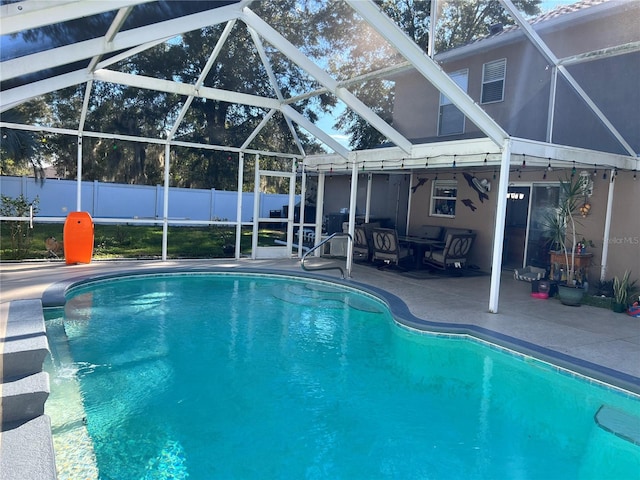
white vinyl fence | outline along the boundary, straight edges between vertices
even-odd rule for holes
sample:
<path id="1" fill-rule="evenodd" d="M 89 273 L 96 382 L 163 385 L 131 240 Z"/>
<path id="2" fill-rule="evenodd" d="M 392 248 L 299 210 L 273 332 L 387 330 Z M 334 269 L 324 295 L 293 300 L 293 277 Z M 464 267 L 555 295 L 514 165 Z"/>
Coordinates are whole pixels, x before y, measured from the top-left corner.
<path id="1" fill-rule="evenodd" d="M 82 182 L 81 209 L 90 213 L 93 218 L 104 218 L 162 220 L 163 213 L 164 191 L 163 186 L 145 186 L 95 182 Z M 235 222 L 237 214 L 237 192 L 169 187 L 169 221 L 226 221 Z M 41 183 L 29 177 L 0 176 L 0 194 L 14 198 L 22 194 L 30 201 L 40 199 L 36 219 L 50 217 L 64 217 L 76 209 L 77 181 L 48 179 Z M 282 210 L 283 206 L 288 204 L 288 194 L 261 194 L 259 217 L 268 218 L 271 210 Z M 254 193 L 243 193 L 241 222 L 251 222 L 253 218 Z M 295 199 L 296 203 L 301 199 L 298 194 Z"/>

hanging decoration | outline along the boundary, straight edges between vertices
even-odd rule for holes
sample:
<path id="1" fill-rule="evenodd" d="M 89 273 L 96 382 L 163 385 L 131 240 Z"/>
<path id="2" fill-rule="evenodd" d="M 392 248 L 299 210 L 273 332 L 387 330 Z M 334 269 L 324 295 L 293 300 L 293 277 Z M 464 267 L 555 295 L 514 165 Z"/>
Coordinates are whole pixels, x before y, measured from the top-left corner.
<path id="1" fill-rule="evenodd" d="M 423 185 L 424 185 L 428 178 L 418 178 L 418 182 L 415 186 L 411 187 L 412 193 L 415 193 L 418 188 Z"/>
<path id="2" fill-rule="evenodd" d="M 472 200 L 467 198 L 468 199 L 463 199 L 461 200 L 464 205 L 471 209 L 472 212 L 475 212 L 477 209 Z"/>
<path id="3" fill-rule="evenodd" d="M 488 180 L 484 179 L 480 180 L 476 177 L 468 173 L 464 172 L 462 173 L 470 187 L 478 193 L 479 200 L 482 204 L 485 199 L 489 200 L 489 196 L 487 194 L 490 190 L 490 184 Z"/>

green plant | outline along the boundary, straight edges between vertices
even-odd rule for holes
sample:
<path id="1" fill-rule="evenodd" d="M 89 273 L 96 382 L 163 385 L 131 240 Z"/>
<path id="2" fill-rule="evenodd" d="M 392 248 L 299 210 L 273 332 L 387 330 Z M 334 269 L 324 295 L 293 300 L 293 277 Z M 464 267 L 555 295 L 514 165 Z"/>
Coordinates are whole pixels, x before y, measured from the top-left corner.
<path id="1" fill-rule="evenodd" d="M 577 227 L 580 224 L 576 218 L 576 214 L 579 210 L 580 202 L 583 198 L 587 180 L 584 176 L 560 182 L 560 201 L 555 211 L 544 218 L 543 223 L 546 235 L 552 248 L 563 252 L 567 269 L 566 275 L 567 285 L 573 285 L 575 278 L 575 258 L 577 242 Z"/>
<path id="2" fill-rule="evenodd" d="M 0 195 L 0 216 L 17 218 L 35 216 L 38 211 L 39 199 L 37 195 L 31 203 L 22 193 L 15 198 L 4 195 Z M 11 250 L 13 259 L 21 259 L 26 257 L 31 243 L 31 233 L 32 227 L 28 222 L 21 220 L 10 220 L 6 222 L 9 228 L 9 232 L 11 241 Z"/>
<path id="3" fill-rule="evenodd" d="M 633 297 L 636 291 L 636 285 L 637 281 L 635 279 L 632 283 L 630 280 L 630 271 L 626 270 L 622 278 L 616 276 L 613 280 L 613 284 L 614 298 L 616 303 L 626 306 L 629 302 L 629 298 Z"/>
<path id="4" fill-rule="evenodd" d="M 613 287 L 613 280 L 599 280 L 596 285 L 595 289 L 596 295 L 601 296 L 608 297 L 610 298 L 614 296 Z"/>

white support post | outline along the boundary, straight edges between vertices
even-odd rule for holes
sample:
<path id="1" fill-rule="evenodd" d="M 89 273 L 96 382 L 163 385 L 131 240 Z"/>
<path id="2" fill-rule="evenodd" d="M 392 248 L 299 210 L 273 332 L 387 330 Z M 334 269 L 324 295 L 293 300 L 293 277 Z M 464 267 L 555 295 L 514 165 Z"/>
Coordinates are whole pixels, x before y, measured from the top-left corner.
<path id="1" fill-rule="evenodd" d="M 553 142 L 553 132 L 555 120 L 555 105 L 556 101 L 557 81 L 557 69 L 554 65 L 551 69 L 550 89 L 549 100 L 548 114 L 547 125 L 546 140 L 549 144 Z"/>
<path id="2" fill-rule="evenodd" d="M 610 170 L 610 177 L 607 201 L 603 239 L 602 258 L 601 262 L 600 281 L 605 281 L 608 264 L 609 239 L 611 226 L 611 219 L 613 206 L 615 185 L 615 170 Z"/>
<path id="3" fill-rule="evenodd" d="M 499 183 L 498 187 L 493 244 L 493 252 L 491 276 L 490 288 L 489 313 L 498 313 L 499 294 L 501 277 L 503 245 L 504 237 L 506 215 L 507 195 L 508 190 L 511 150 L 511 142 L 508 138 L 504 143 L 502 150 L 502 154 Z"/>
<path id="4" fill-rule="evenodd" d="M 242 223 L 242 214 L 243 194 L 242 190 L 244 169 L 244 152 L 240 152 L 238 160 L 238 190 L 237 207 L 236 222 L 237 220 L 236 229 L 235 254 L 236 259 L 240 259 L 241 247 Z"/>
<path id="5" fill-rule="evenodd" d="M 322 238 L 322 233 L 323 211 L 324 204 L 325 182 L 326 175 L 323 171 L 318 174 L 318 181 L 316 199 L 316 220 L 315 233 L 316 245 L 320 242 Z M 314 256 L 320 256 L 320 251 L 319 249 L 314 252 Z"/>
<path id="6" fill-rule="evenodd" d="M 301 192 L 300 211 L 299 222 L 300 220 L 299 235 L 299 240 L 303 240 L 304 224 L 306 220 L 305 217 L 306 191 L 306 176 L 304 167 L 304 163 L 302 166 L 301 185 Z M 293 168 L 294 180 L 296 177 L 296 172 L 295 159 L 293 162 Z M 302 248 L 298 248 L 298 256 L 300 259 L 303 255 L 303 251 Z"/>
<path id="7" fill-rule="evenodd" d="M 100 207 L 99 200 L 100 196 L 99 193 L 100 187 L 100 183 L 98 180 L 94 180 L 92 187 L 92 206 L 91 215 L 94 216 L 98 216 L 96 212 L 98 212 Z"/>
<path id="8" fill-rule="evenodd" d="M 408 191 L 408 200 L 407 215 L 406 220 L 405 235 L 409 235 L 409 219 L 411 218 L 412 202 L 412 187 L 414 180 L 414 174 L 412 171 L 409 176 Z"/>
<path id="9" fill-rule="evenodd" d="M 170 151 L 169 134 L 167 134 L 167 142 L 165 145 L 165 154 L 164 177 L 163 213 L 163 222 L 162 245 L 162 261 L 167 261 L 168 233 L 168 225 L 169 191 L 170 161 Z"/>
<path id="10" fill-rule="evenodd" d="M 295 182 L 296 178 L 294 172 L 289 179 L 289 201 L 288 199 L 289 207 L 288 215 L 287 236 L 287 251 L 289 256 L 292 256 L 293 246 L 294 223 L 295 215 Z M 303 241 L 303 233 L 302 226 L 300 226 L 299 236 Z"/>
<path id="11" fill-rule="evenodd" d="M 77 144 L 77 169 L 76 202 L 76 211 L 81 211 L 82 205 L 82 183 L 81 185 L 82 179 L 82 137 L 79 134 Z"/>
<path id="12" fill-rule="evenodd" d="M 369 223 L 370 219 L 371 198 L 372 188 L 372 182 L 373 174 L 369 172 L 367 179 L 366 205 L 365 208 L 365 223 Z"/>
<path id="13" fill-rule="evenodd" d="M 435 47 L 436 29 L 438 18 L 438 0 L 431 0 L 430 17 L 430 22 L 429 39 L 427 53 L 428 56 L 433 59 L 435 52 Z"/>
<path id="14" fill-rule="evenodd" d="M 252 238 L 252 245 L 251 258 L 255 260 L 258 246 L 259 218 L 260 190 L 260 158 L 258 154 L 255 155 L 254 176 L 254 198 L 253 215 Z M 241 188 L 239 188 L 239 195 L 241 195 Z"/>
<path id="15" fill-rule="evenodd" d="M 352 153 L 350 156 L 353 161 L 352 168 L 351 189 L 350 196 L 348 233 L 353 240 L 355 229 L 355 220 L 357 205 L 358 174 L 358 172 L 356 153 Z M 347 241 L 347 251 L 346 268 L 348 277 L 351 277 L 351 273 L 353 260 L 353 241 Z"/>

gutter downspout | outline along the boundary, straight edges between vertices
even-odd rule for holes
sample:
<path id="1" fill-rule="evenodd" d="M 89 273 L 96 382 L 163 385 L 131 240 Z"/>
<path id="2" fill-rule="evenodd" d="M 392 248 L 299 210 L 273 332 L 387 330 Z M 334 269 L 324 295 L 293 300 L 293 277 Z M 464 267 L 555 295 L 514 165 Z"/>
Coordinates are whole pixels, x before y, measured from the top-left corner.
<path id="1" fill-rule="evenodd" d="M 601 262 L 600 281 L 604 281 L 606 277 L 606 273 L 608 264 L 608 259 L 609 239 L 611 224 L 611 218 L 613 206 L 615 181 L 615 174 L 614 170 L 610 170 L 610 178 L 607 201 L 603 239 L 602 257 Z"/>
<path id="2" fill-rule="evenodd" d="M 496 208 L 495 223 L 493 243 L 493 252 L 490 289 L 489 310 L 490 313 L 498 313 L 498 305 L 502 263 L 503 245 L 506 216 L 507 194 L 508 190 L 511 152 L 511 139 L 505 139 L 502 149 L 502 158 L 501 163 L 499 185 L 497 194 L 498 196 Z"/>

